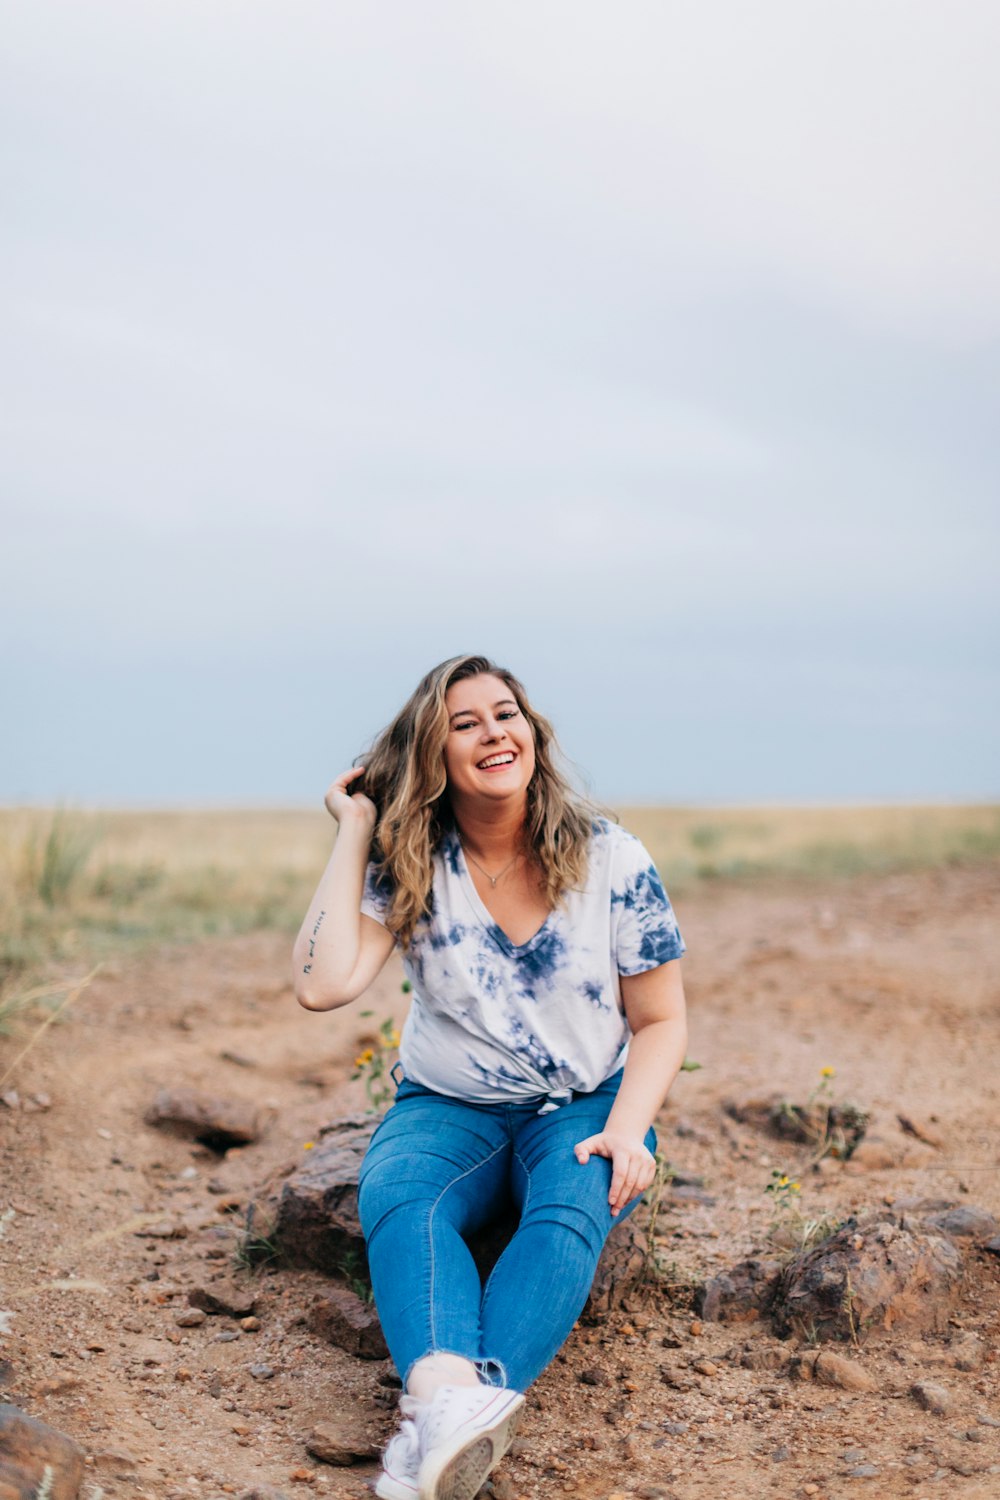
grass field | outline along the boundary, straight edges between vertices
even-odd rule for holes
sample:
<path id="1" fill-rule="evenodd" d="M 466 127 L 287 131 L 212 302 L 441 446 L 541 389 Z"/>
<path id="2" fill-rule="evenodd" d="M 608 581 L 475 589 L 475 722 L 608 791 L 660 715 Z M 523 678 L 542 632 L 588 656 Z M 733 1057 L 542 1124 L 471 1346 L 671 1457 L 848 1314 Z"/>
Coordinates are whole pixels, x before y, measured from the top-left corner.
<path id="1" fill-rule="evenodd" d="M 99 962 L 152 943 L 181 942 L 266 928 L 295 932 L 332 844 L 333 824 L 323 811 L 287 810 L 81 813 L 0 808 L 0 1026 L 50 983 L 57 990 Z M 1000 806 L 702 809 L 650 807 L 620 808 L 621 821 L 647 844 L 673 895 L 708 881 L 843 879 L 862 873 L 1000 858 Z"/>

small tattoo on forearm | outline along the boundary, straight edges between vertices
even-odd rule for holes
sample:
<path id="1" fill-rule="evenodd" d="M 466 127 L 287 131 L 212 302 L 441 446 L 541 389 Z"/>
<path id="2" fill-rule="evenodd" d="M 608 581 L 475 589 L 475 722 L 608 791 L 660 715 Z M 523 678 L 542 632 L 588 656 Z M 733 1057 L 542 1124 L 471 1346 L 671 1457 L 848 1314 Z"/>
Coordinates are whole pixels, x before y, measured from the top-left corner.
<path id="1" fill-rule="evenodd" d="M 312 932 L 309 942 L 308 955 L 310 960 L 314 957 L 316 940 L 319 929 L 322 924 L 326 914 L 325 910 L 320 912 Z M 312 967 L 312 963 L 308 963 L 304 966 L 303 973 L 307 974 L 311 972 Z"/>

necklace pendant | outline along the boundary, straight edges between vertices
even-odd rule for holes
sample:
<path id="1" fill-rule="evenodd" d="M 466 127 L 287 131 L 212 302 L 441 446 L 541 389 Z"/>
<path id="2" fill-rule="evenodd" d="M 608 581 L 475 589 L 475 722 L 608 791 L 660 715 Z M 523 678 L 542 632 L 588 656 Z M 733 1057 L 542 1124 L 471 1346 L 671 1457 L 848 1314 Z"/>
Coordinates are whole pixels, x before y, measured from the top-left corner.
<path id="1" fill-rule="evenodd" d="M 490 877 L 491 883 L 491 887 L 495 889 L 498 877 Z"/>

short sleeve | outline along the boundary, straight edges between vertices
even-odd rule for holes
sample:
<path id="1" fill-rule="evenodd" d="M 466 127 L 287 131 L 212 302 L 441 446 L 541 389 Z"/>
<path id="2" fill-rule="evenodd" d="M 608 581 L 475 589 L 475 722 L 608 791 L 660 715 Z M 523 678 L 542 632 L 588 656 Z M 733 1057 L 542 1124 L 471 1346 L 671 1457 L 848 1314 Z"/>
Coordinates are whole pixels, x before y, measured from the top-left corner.
<path id="1" fill-rule="evenodd" d="M 362 914 L 371 917 L 385 927 L 392 894 L 388 881 L 380 874 L 379 868 L 375 862 L 369 862 L 366 868 L 360 909 Z"/>
<path id="2" fill-rule="evenodd" d="M 679 957 L 686 951 L 671 904 L 651 857 L 638 839 L 621 831 L 611 868 L 612 940 L 618 972 L 626 977 L 642 973 Z"/>

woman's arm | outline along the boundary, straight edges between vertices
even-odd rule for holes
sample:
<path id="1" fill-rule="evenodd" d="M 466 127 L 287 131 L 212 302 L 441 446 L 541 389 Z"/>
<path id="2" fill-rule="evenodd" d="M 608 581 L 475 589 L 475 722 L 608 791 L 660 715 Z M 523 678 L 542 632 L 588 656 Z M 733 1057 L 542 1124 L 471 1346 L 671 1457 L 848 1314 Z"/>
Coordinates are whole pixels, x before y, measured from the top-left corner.
<path id="1" fill-rule="evenodd" d="M 337 777 L 326 795 L 326 807 L 339 824 L 335 846 L 293 948 L 293 986 L 298 1003 L 310 1010 L 330 1010 L 353 1001 L 372 983 L 393 950 L 395 940 L 389 930 L 360 911 L 364 879 L 377 812 L 374 803 L 358 791 L 351 797 L 345 787 L 364 770 L 358 767 Z"/>
<path id="2" fill-rule="evenodd" d="M 679 958 L 640 974 L 619 978 L 626 1016 L 633 1034 L 621 1084 L 603 1131 L 577 1144 L 575 1151 L 578 1161 L 585 1165 L 592 1153 L 610 1159 L 614 1167 L 608 1201 L 615 1216 L 637 1194 L 651 1185 L 655 1176 L 655 1160 L 644 1144 L 644 1137 L 657 1114 L 684 1060 L 687 1044 L 686 1008 Z"/>

